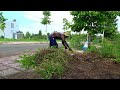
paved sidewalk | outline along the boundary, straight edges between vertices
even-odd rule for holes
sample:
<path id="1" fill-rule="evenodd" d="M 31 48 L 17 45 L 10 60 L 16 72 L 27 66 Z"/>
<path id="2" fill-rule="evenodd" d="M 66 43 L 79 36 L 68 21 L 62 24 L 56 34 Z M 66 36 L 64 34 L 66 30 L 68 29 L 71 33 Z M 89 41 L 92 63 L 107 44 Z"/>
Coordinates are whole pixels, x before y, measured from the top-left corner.
<path id="1" fill-rule="evenodd" d="M 15 62 L 17 58 L 18 60 L 19 56 L 11 56 L 9 57 L 0 58 L 0 79 L 7 79 L 5 77 L 19 72 L 22 72 L 27 71 L 23 68 L 21 68 L 19 63 Z"/>

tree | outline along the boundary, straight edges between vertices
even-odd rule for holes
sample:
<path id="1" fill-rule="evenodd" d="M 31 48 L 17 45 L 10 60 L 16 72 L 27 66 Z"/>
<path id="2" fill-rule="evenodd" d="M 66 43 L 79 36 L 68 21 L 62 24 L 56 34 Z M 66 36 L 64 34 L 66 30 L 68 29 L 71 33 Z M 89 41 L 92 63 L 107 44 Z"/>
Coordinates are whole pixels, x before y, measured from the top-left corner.
<path id="1" fill-rule="evenodd" d="M 30 38 L 31 36 L 32 35 L 28 32 L 26 32 L 25 38 Z"/>
<path id="2" fill-rule="evenodd" d="M 47 36 L 51 35 L 49 34 L 51 33 L 47 33 Z"/>
<path id="3" fill-rule="evenodd" d="M 2 14 L 3 14 L 1 11 L 0 16 L 0 29 L 3 31 L 4 35 L 5 38 L 5 31 L 4 33 L 5 26 L 5 22 L 7 19 L 6 20 Z"/>
<path id="4" fill-rule="evenodd" d="M 38 35 L 40 39 L 42 37 L 42 33 L 40 29 Z"/>
<path id="5" fill-rule="evenodd" d="M 51 16 L 51 15 L 50 11 L 43 11 L 44 18 L 42 18 L 42 22 L 41 23 L 45 25 L 46 25 L 46 35 L 47 33 L 47 24 L 50 24 L 51 22 L 49 16 Z M 48 40 L 48 37 L 47 38 Z"/>
<path id="6" fill-rule="evenodd" d="M 70 24 L 66 18 L 63 18 L 63 29 L 64 31 L 69 29 Z"/>
<path id="7" fill-rule="evenodd" d="M 89 38 L 90 43 L 91 41 L 91 36 L 93 36 L 98 33 L 104 33 L 105 35 L 105 37 L 111 37 L 111 35 L 115 34 L 117 30 L 116 25 L 117 25 L 116 22 L 117 21 L 116 18 L 119 14 L 120 16 L 120 13 L 117 11 L 71 11 L 70 14 L 73 15 L 73 20 L 74 24 L 70 25 L 72 31 L 74 31 L 79 32 L 83 30 L 88 32 Z"/>

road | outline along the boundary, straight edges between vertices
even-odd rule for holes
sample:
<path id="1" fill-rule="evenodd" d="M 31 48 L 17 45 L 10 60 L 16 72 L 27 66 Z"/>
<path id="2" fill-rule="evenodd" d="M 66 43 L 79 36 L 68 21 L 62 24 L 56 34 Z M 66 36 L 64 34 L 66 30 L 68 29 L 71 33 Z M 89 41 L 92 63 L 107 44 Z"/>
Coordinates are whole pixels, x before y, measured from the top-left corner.
<path id="1" fill-rule="evenodd" d="M 47 48 L 48 47 L 48 43 L 44 43 L 40 44 L 0 44 L 0 57 L 11 56 L 15 55 L 20 54 L 23 52 L 27 50 L 34 51 L 35 51 L 39 48 Z M 59 47 L 63 45 L 60 43 L 58 43 Z"/>

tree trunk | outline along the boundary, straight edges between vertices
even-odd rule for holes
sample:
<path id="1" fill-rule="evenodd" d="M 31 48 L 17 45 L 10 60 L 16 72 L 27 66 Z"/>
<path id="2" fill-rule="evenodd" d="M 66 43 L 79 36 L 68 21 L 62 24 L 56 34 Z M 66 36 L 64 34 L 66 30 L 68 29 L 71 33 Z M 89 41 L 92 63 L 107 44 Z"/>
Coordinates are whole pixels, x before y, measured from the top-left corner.
<path id="1" fill-rule="evenodd" d="M 48 40 L 47 29 L 47 23 L 46 25 L 46 38 L 48 42 Z"/>
<path id="2" fill-rule="evenodd" d="M 103 43 L 104 37 L 104 29 L 103 32 L 102 41 Z"/>
<path id="3" fill-rule="evenodd" d="M 5 38 L 5 32 L 3 30 L 4 36 L 4 40 Z"/>
<path id="4" fill-rule="evenodd" d="M 88 34 L 88 48 L 92 47 L 91 46 L 91 34 Z"/>

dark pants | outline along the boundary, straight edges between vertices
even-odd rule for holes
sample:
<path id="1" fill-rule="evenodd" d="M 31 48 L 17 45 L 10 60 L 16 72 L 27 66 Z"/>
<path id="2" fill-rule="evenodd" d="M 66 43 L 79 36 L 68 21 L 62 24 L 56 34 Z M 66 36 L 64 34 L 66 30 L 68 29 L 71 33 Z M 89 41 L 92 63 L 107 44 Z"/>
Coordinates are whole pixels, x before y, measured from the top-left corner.
<path id="1" fill-rule="evenodd" d="M 52 46 L 56 46 L 57 49 L 58 47 L 58 43 L 57 45 L 56 39 L 51 36 L 49 36 L 49 38 L 50 44 L 49 42 L 50 48 Z"/>

